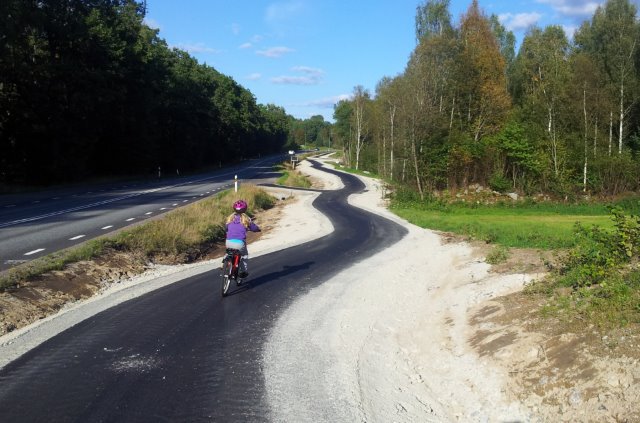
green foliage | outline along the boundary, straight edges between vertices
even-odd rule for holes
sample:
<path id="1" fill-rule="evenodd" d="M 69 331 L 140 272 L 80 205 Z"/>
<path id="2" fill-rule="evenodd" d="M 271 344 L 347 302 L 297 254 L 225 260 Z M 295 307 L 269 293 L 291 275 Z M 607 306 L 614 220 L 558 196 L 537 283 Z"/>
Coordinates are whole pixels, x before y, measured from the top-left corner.
<path id="1" fill-rule="evenodd" d="M 503 263 L 508 259 L 510 254 L 509 249 L 503 246 L 496 246 L 486 255 L 486 262 L 493 265 Z"/>
<path id="2" fill-rule="evenodd" d="M 616 207 L 611 207 L 610 212 L 614 227 L 612 231 L 605 230 L 599 227 L 586 228 L 577 223 L 575 229 L 577 244 L 567 255 L 563 260 L 558 280 L 560 284 L 565 286 L 580 287 L 599 285 L 606 286 L 612 278 L 620 277 L 621 272 L 625 272 L 626 265 L 633 259 L 637 257 L 640 250 L 640 218 L 636 215 L 626 215 L 622 209 Z"/>
<path id="3" fill-rule="evenodd" d="M 512 182 L 508 179 L 498 172 L 494 172 L 494 173 L 489 180 L 489 186 L 495 191 L 502 192 L 506 192 L 512 188 Z"/>
<path id="4" fill-rule="evenodd" d="M 0 47 L 0 136 L 0 185 L 44 185 L 61 182 L 79 181 L 104 176 L 158 174 L 158 167 L 165 176 L 236 161 L 249 156 L 282 151 L 287 142 L 290 118 L 283 109 L 273 105 L 259 106 L 251 93 L 230 78 L 203 64 L 179 49 L 170 49 L 157 32 L 144 24 L 145 3 L 132 0 L 106 1 L 41 2 L 9 0 L 3 3 L 0 23 L 3 29 Z"/>

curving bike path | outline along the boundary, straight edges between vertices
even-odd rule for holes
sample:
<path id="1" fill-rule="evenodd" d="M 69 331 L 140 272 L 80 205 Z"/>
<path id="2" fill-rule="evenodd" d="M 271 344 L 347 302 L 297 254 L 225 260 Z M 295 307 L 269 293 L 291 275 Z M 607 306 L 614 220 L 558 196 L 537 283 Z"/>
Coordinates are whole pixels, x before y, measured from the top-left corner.
<path id="1" fill-rule="evenodd" d="M 240 288 L 232 287 L 229 297 L 221 299 L 218 272 L 210 272 L 189 278 L 128 301 L 96 315 L 59 334 L 0 369 L 0 422 L 23 422 L 46 421 L 66 422 L 251 421 L 269 421 L 269 411 L 264 395 L 264 382 L 260 367 L 261 350 L 275 319 L 294 300 L 350 265 L 396 243 L 407 233 L 406 229 L 384 218 L 349 205 L 346 197 L 365 189 L 364 184 L 355 176 L 320 168 L 342 178 L 345 187 L 340 190 L 323 192 L 312 204 L 330 219 L 335 229 L 330 235 L 301 245 L 251 259 L 251 277 Z M 306 334 L 300 333 L 301 343 Z"/>

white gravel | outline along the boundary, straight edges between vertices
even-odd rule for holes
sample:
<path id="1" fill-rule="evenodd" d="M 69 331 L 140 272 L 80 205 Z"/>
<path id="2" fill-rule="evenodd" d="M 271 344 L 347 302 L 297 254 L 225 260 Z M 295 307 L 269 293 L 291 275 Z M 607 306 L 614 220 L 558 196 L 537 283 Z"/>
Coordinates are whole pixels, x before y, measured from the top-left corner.
<path id="1" fill-rule="evenodd" d="M 350 197 L 350 203 L 389 218 L 405 226 L 409 231 L 409 235 L 392 247 L 355 265 L 297 300 L 277 321 L 265 349 L 263 364 L 272 422 L 356 421 L 369 422 L 455 422 L 531 421 L 525 409 L 507 399 L 503 389 L 505 376 L 502 369 L 488 368 L 468 346 L 469 328 L 466 311 L 474 305 L 491 297 L 519 289 L 529 278 L 523 275 L 496 276 L 488 273 L 488 265 L 472 256 L 470 248 L 464 244 L 443 245 L 435 232 L 416 227 L 390 213 L 382 204 L 379 184 L 372 178 L 361 178 L 367 184 L 368 192 Z"/>

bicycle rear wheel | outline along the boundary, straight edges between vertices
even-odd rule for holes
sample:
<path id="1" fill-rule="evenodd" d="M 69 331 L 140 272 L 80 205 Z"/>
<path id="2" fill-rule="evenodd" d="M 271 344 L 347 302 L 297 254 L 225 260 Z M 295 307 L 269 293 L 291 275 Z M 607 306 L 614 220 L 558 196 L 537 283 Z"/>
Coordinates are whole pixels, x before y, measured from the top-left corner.
<path id="1" fill-rule="evenodd" d="M 221 294 L 223 297 L 227 295 L 229 289 L 231 277 L 232 269 L 232 264 L 230 260 L 224 260 L 221 271 Z"/>

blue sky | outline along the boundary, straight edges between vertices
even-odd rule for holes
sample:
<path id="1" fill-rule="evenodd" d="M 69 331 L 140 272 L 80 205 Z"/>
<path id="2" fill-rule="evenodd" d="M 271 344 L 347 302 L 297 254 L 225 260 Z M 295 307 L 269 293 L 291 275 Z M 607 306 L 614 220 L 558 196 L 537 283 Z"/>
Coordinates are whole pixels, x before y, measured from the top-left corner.
<path id="1" fill-rule="evenodd" d="M 385 76 L 394 76 L 403 72 L 415 43 L 414 19 L 416 7 L 423 0 L 147 0 L 146 24 L 160 30 L 159 35 L 170 45 L 187 51 L 198 60 L 229 76 L 253 93 L 259 103 L 271 103 L 284 107 L 287 113 L 302 119 L 322 114 L 326 120 L 333 121 L 333 105 L 340 99 L 349 97 L 356 85 L 361 85 L 373 94 L 377 83 Z M 513 30 L 520 42 L 527 28 L 533 24 L 543 27 L 552 24 L 561 24 L 570 34 L 583 21 L 590 18 L 601 0 L 479 0 L 479 5 L 486 15 L 497 14 L 507 28 Z M 472 0 L 451 0 L 450 10 L 456 24 Z"/>

